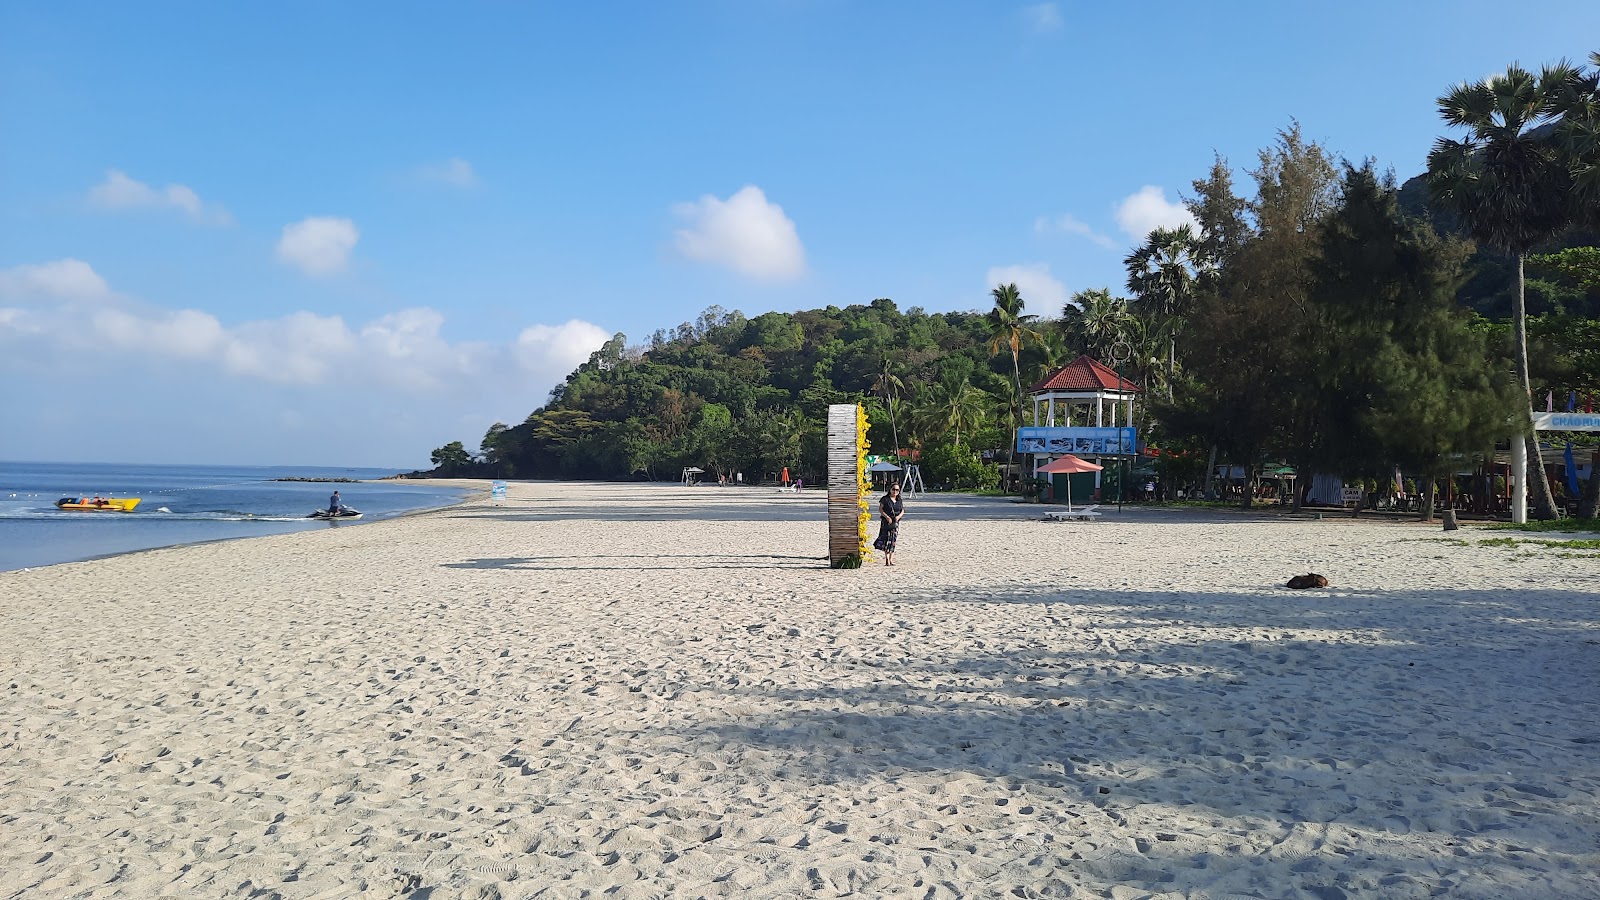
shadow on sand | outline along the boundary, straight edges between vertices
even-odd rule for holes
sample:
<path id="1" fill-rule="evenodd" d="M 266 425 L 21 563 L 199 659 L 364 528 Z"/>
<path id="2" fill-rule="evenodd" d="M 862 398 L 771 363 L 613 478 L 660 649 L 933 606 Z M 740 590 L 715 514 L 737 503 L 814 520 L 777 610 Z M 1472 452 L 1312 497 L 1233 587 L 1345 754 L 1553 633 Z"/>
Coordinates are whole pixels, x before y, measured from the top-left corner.
<path id="1" fill-rule="evenodd" d="M 1173 871 L 1185 870 L 1185 883 L 1206 884 L 1272 859 L 1290 882 L 1261 887 L 1266 896 L 1594 896 L 1591 866 L 1600 836 L 1600 604 L 1587 592 L 1421 591 L 1259 594 L 1056 591 L 1029 588 L 997 593 L 986 589 L 900 597 L 902 603 L 1043 604 L 1048 620 L 1085 629 L 1084 645 L 1067 651 L 1030 641 L 953 656 L 919 652 L 914 638 L 888 636 L 869 658 L 825 657 L 838 671 L 816 690 L 742 690 L 771 713 L 679 732 L 684 741 L 748 746 L 779 755 L 786 777 L 822 783 L 863 778 L 891 785 L 909 773 L 968 773 L 1056 798 L 1083 822 L 1067 830 L 1112 830 L 1139 847 L 1097 876 L 1149 891 L 1173 891 Z M 1155 836 L 1190 826 L 1212 843 L 1201 852 Z"/>

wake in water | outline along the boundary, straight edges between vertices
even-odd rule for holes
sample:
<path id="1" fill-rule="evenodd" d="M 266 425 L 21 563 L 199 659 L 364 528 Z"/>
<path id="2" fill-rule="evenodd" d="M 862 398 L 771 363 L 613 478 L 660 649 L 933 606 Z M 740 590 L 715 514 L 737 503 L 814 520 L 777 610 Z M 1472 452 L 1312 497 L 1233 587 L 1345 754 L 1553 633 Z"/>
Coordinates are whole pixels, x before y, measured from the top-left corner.
<path id="1" fill-rule="evenodd" d="M 300 522 L 303 517 L 259 514 L 230 509 L 175 512 L 166 506 L 149 511 L 136 511 L 129 513 L 65 512 L 52 506 L 37 506 L 0 502 L 0 519 L 21 520 L 33 519 L 44 520 L 103 521 L 151 520 L 158 518 L 165 521 L 262 522 Z"/>

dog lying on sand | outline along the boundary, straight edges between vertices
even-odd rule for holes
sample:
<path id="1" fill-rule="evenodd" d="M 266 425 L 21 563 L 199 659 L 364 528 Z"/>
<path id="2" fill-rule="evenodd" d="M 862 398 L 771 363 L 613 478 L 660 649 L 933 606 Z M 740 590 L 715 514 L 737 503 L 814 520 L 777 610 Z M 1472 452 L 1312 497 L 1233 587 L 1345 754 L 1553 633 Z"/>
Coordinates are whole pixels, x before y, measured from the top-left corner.
<path id="1" fill-rule="evenodd" d="M 1307 574 L 1294 576 L 1286 583 L 1286 587 L 1293 589 L 1323 588 L 1329 585 L 1328 579 L 1320 574 L 1309 573 Z"/>

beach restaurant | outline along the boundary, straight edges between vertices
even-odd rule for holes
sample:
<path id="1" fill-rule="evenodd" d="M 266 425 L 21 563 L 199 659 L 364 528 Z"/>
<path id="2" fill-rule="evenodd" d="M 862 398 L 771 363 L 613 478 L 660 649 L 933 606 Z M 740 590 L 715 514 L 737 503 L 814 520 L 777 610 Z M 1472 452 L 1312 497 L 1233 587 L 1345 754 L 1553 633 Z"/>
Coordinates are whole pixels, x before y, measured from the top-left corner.
<path id="1" fill-rule="evenodd" d="M 1067 474 L 1042 474 L 1039 469 L 1068 454 L 1113 467 L 1122 459 L 1135 457 L 1139 449 L 1133 420 L 1135 399 L 1142 390 L 1136 383 L 1086 354 L 1051 372 L 1029 389 L 1035 425 L 1018 429 L 1017 452 L 1031 456 L 1030 473 L 1035 479 L 1049 478 L 1046 499 L 1065 501 L 1069 487 L 1074 498 L 1099 497 L 1102 471 Z"/>

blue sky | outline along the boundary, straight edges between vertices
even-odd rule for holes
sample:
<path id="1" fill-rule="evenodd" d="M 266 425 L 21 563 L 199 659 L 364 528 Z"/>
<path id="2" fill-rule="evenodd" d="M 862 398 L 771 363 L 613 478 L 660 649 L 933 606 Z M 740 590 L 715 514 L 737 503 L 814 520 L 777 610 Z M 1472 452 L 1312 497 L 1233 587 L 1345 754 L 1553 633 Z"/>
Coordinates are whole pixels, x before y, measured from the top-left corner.
<path id="1" fill-rule="evenodd" d="M 887 298 L 932 310 L 980 308 L 994 280 L 1017 280 L 1032 311 L 1054 315 L 1071 291 L 1121 283 L 1121 258 L 1146 228 L 1182 217 L 1176 202 L 1218 151 L 1242 171 L 1291 117 L 1335 152 L 1415 175 L 1440 127 L 1432 102 L 1452 82 L 1600 49 L 1600 5 L 1580 2 L 1351 2 L 1342 4 L 870 3 L 733 0 L 693 3 L 10 4 L 0 5 L 0 453 L 0 459 L 425 466 L 428 450 L 454 438 L 473 446 L 492 421 L 519 422 L 597 342 L 620 330 L 637 341 L 715 304 L 752 314 Z"/>

